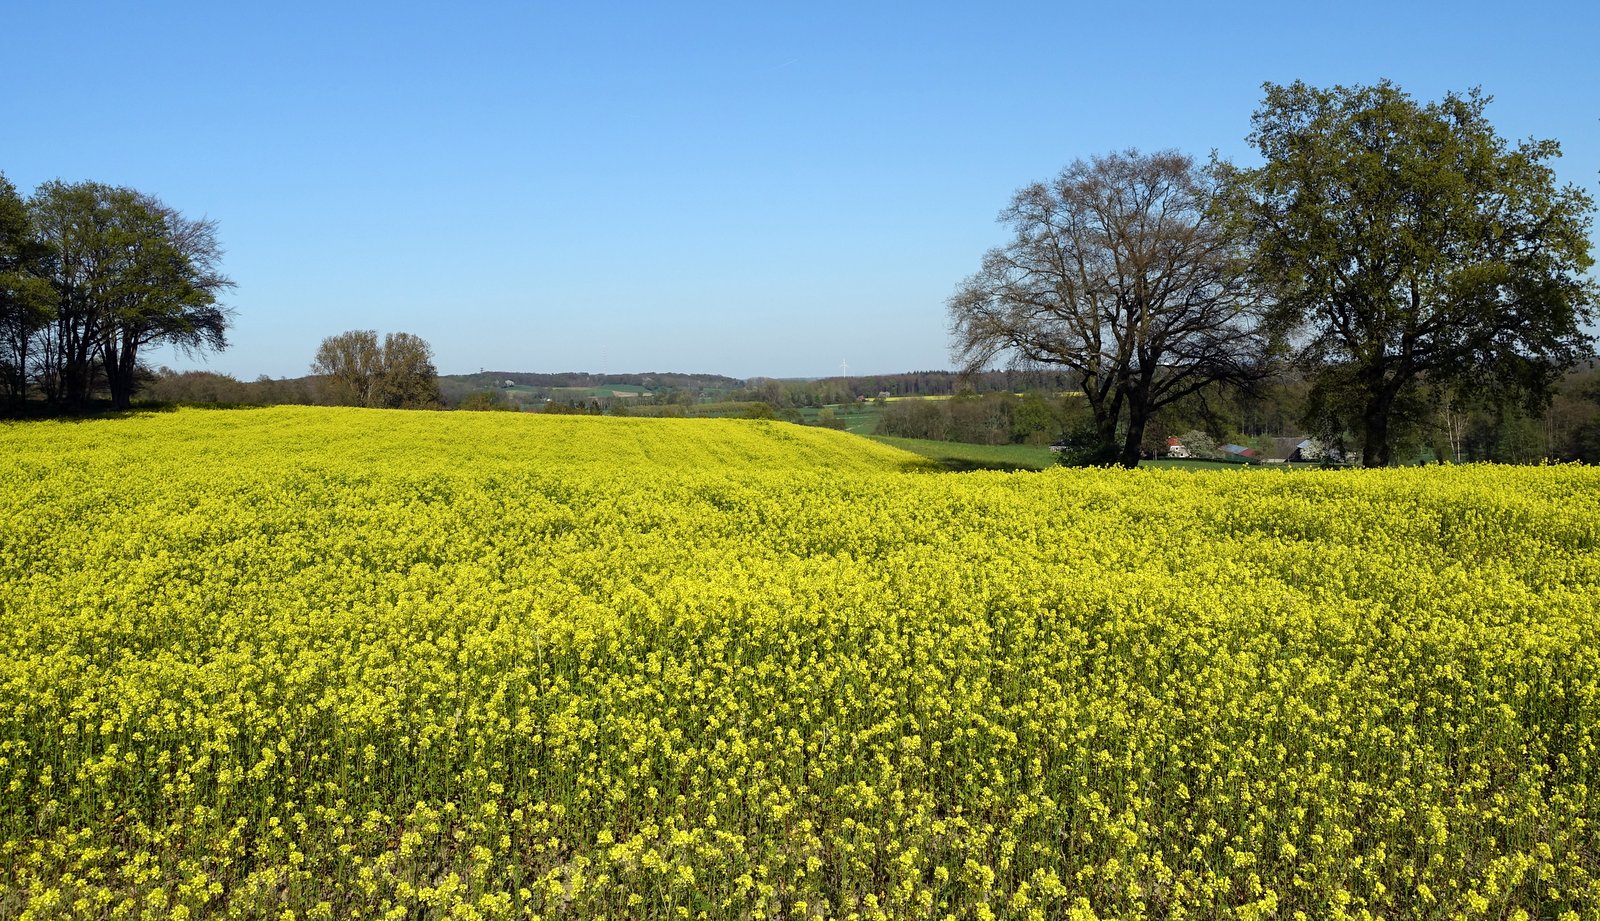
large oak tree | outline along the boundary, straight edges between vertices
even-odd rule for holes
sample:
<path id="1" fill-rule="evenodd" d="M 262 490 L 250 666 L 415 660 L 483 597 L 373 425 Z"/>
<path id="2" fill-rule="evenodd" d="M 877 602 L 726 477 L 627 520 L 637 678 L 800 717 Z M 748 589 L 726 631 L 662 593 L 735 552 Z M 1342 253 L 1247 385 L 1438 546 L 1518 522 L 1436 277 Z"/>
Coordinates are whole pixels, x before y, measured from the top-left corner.
<path id="1" fill-rule="evenodd" d="M 1397 431 L 1427 410 L 1422 388 L 1472 390 L 1538 401 L 1588 345 L 1582 324 L 1593 317 L 1595 287 L 1588 278 L 1591 199 L 1575 186 L 1558 186 L 1549 162 L 1560 154 L 1555 141 L 1531 140 L 1509 145 L 1483 115 L 1490 98 L 1474 91 L 1421 105 L 1391 83 L 1320 90 L 1298 82 L 1287 86 L 1268 85 L 1250 138 L 1265 162 L 1255 169 L 1223 169 L 1232 205 L 1254 243 L 1256 271 L 1279 305 L 1278 315 L 1315 378 L 1312 405 L 1324 407 L 1360 438 L 1366 466 L 1394 463 Z"/>
<path id="2" fill-rule="evenodd" d="M 102 377 L 116 408 L 128 408 L 136 386 L 139 350 L 164 343 L 188 351 L 225 349 L 229 314 L 218 298 L 234 283 L 219 270 L 222 253 L 214 221 L 189 219 L 150 196 L 131 189 L 90 182 L 69 184 L 56 181 L 42 184 L 28 203 L 33 229 L 45 251 L 48 276 L 57 298 L 53 320 L 38 331 L 34 377 L 49 400 L 66 404 L 86 404 Z"/>
<path id="3" fill-rule="evenodd" d="M 998 219 L 1012 228 L 1011 242 L 988 252 L 979 271 L 964 281 L 948 302 L 954 357 L 966 371 L 980 370 L 1003 358 L 1018 364 L 1064 368 L 1079 382 L 1095 420 L 1091 461 L 1137 466 L 1146 423 L 1162 408 L 1218 381 L 1248 382 L 1258 375 L 1267 346 L 1258 321 L 1259 305 L 1247 279 L 1240 251 L 1215 207 L 1217 188 L 1212 175 L 1185 155 L 1171 151 L 1147 154 L 1130 151 L 1074 162 L 1053 179 L 1020 189 Z"/>

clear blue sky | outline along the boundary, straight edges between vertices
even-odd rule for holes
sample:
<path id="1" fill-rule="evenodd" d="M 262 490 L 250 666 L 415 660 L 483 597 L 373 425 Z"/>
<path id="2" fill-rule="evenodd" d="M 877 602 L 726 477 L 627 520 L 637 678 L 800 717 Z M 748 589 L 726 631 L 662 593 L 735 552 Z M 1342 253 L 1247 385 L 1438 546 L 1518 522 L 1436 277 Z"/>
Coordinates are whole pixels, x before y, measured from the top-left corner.
<path id="1" fill-rule="evenodd" d="M 1496 98 L 1488 113 L 1503 136 L 1559 139 L 1561 178 L 1594 192 L 1600 184 L 1600 15 L 1592 3 L 968 3 L 297 3 L 91 4 L 10 0 L 1 12 L 7 90 L 0 105 L 0 167 L 24 193 L 48 178 L 104 181 L 150 192 L 187 214 L 218 219 L 238 315 L 230 349 L 203 362 L 156 354 L 156 361 L 253 377 L 302 375 L 322 337 L 353 328 L 416 332 L 432 344 L 441 373 L 498 370 L 684 371 L 781 377 L 900 371 L 949 367 L 944 300 L 1005 232 L 993 219 L 1015 189 L 1082 157 L 1132 146 L 1251 160 L 1244 139 L 1264 81 L 1354 84 L 1390 78 L 1421 100 L 1479 85 Z"/>

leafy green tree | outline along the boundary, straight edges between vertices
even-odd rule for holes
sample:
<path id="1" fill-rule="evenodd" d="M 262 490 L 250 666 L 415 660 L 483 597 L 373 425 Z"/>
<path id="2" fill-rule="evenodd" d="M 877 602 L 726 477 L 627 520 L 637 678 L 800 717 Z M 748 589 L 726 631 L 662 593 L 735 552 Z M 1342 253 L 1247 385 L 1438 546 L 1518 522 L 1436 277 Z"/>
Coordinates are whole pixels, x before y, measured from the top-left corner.
<path id="1" fill-rule="evenodd" d="M 1217 183 L 1187 155 L 1169 151 L 1147 155 L 1131 151 L 1073 163 L 1051 181 L 1023 187 L 998 219 L 1013 229 L 1012 242 L 986 253 L 980 270 L 963 282 L 947 303 L 956 359 L 969 374 L 1004 356 L 1021 365 L 1062 367 L 1070 372 L 1093 414 L 1099 449 L 1073 453 L 1098 462 L 1137 466 L 1147 421 L 1163 408 L 1217 382 L 1250 380 L 1258 375 L 1268 346 L 1257 321 L 1257 305 L 1238 246 L 1214 207 Z"/>
<path id="2" fill-rule="evenodd" d="M 67 184 L 54 181 L 38 188 L 28 203 L 36 232 L 50 254 L 50 279 L 58 299 L 52 323 L 42 329 L 36 343 L 35 376 L 46 399 L 53 403 L 86 403 L 95 382 L 95 345 L 99 338 L 103 314 L 95 298 L 95 292 L 111 288 L 114 277 L 108 215 L 103 203 L 113 189 L 94 183 Z"/>
<path id="3" fill-rule="evenodd" d="M 1069 424 L 1062 433 L 1060 439 L 1052 445 L 1056 463 L 1062 466 L 1073 467 L 1096 466 L 1102 464 L 1103 444 L 1100 434 L 1092 418 L 1085 418 Z"/>
<path id="4" fill-rule="evenodd" d="M 1011 442 L 1043 444 L 1060 435 L 1062 426 L 1060 414 L 1042 394 L 1030 392 L 1015 406 L 1012 416 Z"/>
<path id="5" fill-rule="evenodd" d="M 1558 187 L 1549 162 L 1560 154 L 1554 140 L 1527 140 L 1513 146 L 1497 135 L 1484 114 L 1489 98 L 1475 90 L 1422 105 L 1387 80 L 1376 85 L 1317 89 L 1300 82 L 1286 86 L 1268 84 L 1249 139 L 1266 162 L 1255 170 L 1221 167 L 1233 212 L 1253 241 L 1256 276 L 1278 299 L 1278 327 L 1292 335 L 1299 356 L 1316 375 L 1308 405 L 1358 434 L 1366 466 L 1396 462 L 1398 442 L 1416 440 L 1415 422 L 1435 410 L 1419 395 L 1424 382 L 1461 391 L 1479 390 L 1537 405 L 1589 342 L 1581 327 L 1594 316 L 1595 286 L 1588 278 L 1591 198 L 1575 186 Z"/>
<path id="6" fill-rule="evenodd" d="M 225 349 L 228 312 L 217 302 L 220 292 L 234 285 L 220 270 L 221 253 L 214 221 L 188 219 L 152 198 L 137 195 L 127 216 L 129 254 L 119 286 L 110 293 L 105 305 L 111 312 L 103 325 L 99 349 L 114 407 L 127 408 L 136 389 L 139 370 L 138 353 L 146 346 L 163 343 L 188 352 Z"/>
<path id="7" fill-rule="evenodd" d="M 950 436 L 950 422 L 948 410 L 941 405 L 944 401 L 913 399 L 890 403 L 879 418 L 876 432 L 881 435 L 932 440 L 947 440 Z"/>
<path id="8" fill-rule="evenodd" d="M 50 278 L 58 300 L 54 321 L 41 332 L 40 379 L 48 398 L 65 403 L 85 403 L 102 379 L 116 408 L 127 408 L 139 381 L 138 352 L 147 346 L 167 343 L 187 352 L 225 349 L 229 313 L 219 302 L 220 295 L 234 283 L 220 271 L 221 253 L 213 220 L 189 220 L 153 197 L 131 189 L 90 182 L 71 184 L 53 181 L 39 187 L 29 203 L 33 225 L 48 254 Z"/>
<path id="9" fill-rule="evenodd" d="M 36 337 L 54 317 L 56 296 L 48 278 L 48 253 L 36 236 L 27 207 L 10 181 L 0 173 L 0 396 L 10 401 L 21 401 L 27 395 L 31 358 L 30 351 Z"/>

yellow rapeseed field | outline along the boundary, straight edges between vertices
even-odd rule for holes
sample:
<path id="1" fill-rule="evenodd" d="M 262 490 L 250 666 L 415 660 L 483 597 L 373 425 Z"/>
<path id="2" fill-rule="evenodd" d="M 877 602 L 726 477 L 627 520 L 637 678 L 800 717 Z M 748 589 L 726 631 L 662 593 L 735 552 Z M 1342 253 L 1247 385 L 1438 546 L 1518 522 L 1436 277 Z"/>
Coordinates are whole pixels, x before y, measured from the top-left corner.
<path id="1" fill-rule="evenodd" d="M 1300 473 L 1145 471 L 941 474 L 900 452 L 839 433 L 775 423 L 284 408 L 156 413 L 127 419 L 0 426 L 0 918 L 870 919 L 1600 918 L 1600 470 L 1482 467 Z"/>

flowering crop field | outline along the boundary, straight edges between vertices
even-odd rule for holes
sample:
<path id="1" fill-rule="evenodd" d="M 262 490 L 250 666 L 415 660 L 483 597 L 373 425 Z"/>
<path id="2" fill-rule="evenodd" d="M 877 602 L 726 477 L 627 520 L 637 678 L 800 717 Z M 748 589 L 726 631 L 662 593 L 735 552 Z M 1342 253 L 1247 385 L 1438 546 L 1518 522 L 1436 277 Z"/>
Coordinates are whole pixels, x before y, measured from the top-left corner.
<path id="1" fill-rule="evenodd" d="M 1600 918 L 1600 470 L 1480 467 L 1294 473 L 1153 471 L 931 472 L 914 456 L 848 435 L 778 423 L 285 408 L 162 413 L 87 422 L 0 426 L 0 917 L 63 918 L 1521 918 Z"/>

